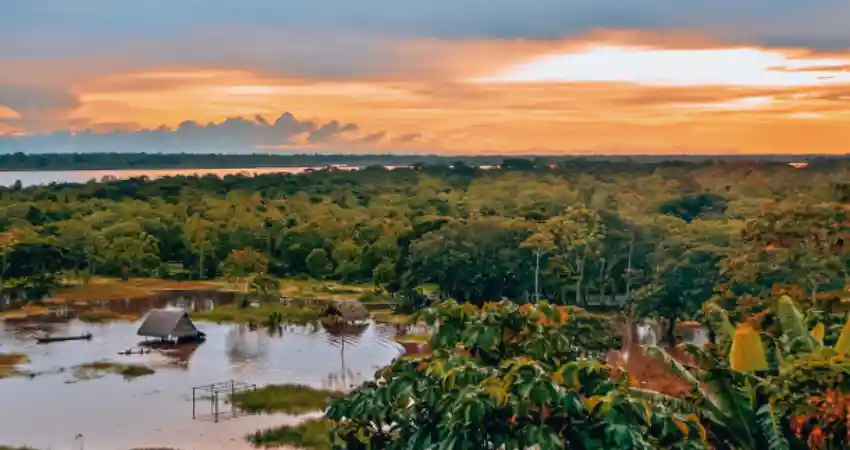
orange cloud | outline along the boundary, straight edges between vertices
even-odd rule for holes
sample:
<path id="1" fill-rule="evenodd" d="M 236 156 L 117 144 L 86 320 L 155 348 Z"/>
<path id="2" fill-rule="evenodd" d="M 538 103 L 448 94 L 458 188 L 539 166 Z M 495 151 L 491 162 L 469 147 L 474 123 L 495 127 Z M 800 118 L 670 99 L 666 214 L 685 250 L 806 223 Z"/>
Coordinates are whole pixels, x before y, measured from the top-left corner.
<path id="1" fill-rule="evenodd" d="M 21 115 L 14 110 L 6 106 L 0 105 L 0 120 L 5 119 L 19 119 Z"/>
<path id="2" fill-rule="evenodd" d="M 77 103 L 68 111 L 66 119 L 95 130 L 175 127 L 186 119 L 205 124 L 236 116 L 274 119 L 283 111 L 291 111 L 303 121 L 357 123 L 359 128 L 345 131 L 345 140 L 308 141 L 305 134 L 292 142 L 270 143 L 275 148 L 338 146 L 355 149 L 415 149 L 452 152 L 525 152 L 557 153 L 582 152 L 795 152 L 844 153 L 850 114 L 850 54 L 723 44 L 689 32 L 660 33 L 601 31 L 577 39 L 558 41 L 455 41 L 421 40 L 402 41 L 392 51 L 385 75 L 323 78 L 276 74 L 257 69 L 234 67 L 160 66 L 99 75 L 75 76 L 69 88 Z"/>

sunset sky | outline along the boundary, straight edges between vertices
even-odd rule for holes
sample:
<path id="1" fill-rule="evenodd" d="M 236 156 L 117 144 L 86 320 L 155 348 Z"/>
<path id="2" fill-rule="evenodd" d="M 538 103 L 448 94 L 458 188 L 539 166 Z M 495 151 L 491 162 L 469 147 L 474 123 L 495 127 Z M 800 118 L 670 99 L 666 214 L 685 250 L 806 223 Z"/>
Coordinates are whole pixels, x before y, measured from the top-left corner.
<path id="1" fill-rule="evenodd" d="M 850 147 L 850 3 L 846 0 L 723 0 L 703 1 L 641 0 L 435 0 L 420 2 L 381 0 L 0 0 L 0 151 L 107 150 L 112 148 L 175 151 L 239 150 L 466 153 L 845 153 Z"/>

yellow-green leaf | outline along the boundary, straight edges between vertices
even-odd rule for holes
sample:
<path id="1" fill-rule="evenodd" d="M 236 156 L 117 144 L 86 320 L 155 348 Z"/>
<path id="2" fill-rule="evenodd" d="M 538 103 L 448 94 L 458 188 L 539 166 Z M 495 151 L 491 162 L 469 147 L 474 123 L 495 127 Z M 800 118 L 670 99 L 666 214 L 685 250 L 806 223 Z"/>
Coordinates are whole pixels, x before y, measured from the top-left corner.
<path id="1" fill-rule="evenodd" d="M 684 417 L 688 422 L 693 424 L 698 430 L 700 437 L 702 441 L 707 441 L 707 434 L 705 429 L 701 423 L 698 417 L 694 414 L 689 414 Z"/>
<path id="2" fill-rule="evenodd" d="M 813 329 L 811 333 L 814 338 L 818 341 L 822 343 L 824 338 L 825 332 L 825 327 L 823 323 L 818 323 Z"/>
<path id="3" fill-rule="evenodd" d="M 837 342 L 835 346 L 835 350 L 842 355 L 846 355 L 850 350 L 850 319 L 848 319 L 844 326 Z"/>
<path id="4" fill-rule="evenodd" d="M 738 326 L 735 332 L 730 354 L 730 362 L 732 369 L 744 372 L 750 372 L 768 370 L 768 365 L 766 359 L 764 347 L 759 334 L 749 323 L 743 323 Z"/>
<path id="5" fill-rule="evenodd" d="M 679 430 L 684 436 L 686 438 L 688 437 L 689 433 L 689 429 L 686 423 L 680 420 L 675 417 L 672 418 L 673 423 Z"/>
<path id="6" fill-rule="evenodd" d="M 444 390 L 447 386 L 450 390 L 454 388 L 454 374 L 461 369 L 458 367 L 454 367 L 444 374 L 443 379 L 443 384 Z"/>
<path id="7" fill-rule="evenodd" d="M 508 396 L 507 385 L 504 385 L 497 380 L 499 379 L 489 379 L 487 389 L 490 396 L 496 400 L 497 406 L 502 407 L 506 405 Z"/>
<path id="8" fill-rule="evenodd" d="M 642 406 L 643 404 L 644 410 L 644 417 L 647 424 L 651 424 L 652 414 L 652 409 L 650 405 L 646 402 L 641 401 Z"/>
<path id="9" fill-rule="evenodd" d="M 602 396 L 593 396 L 585 399 L 588 405 L 590 411 L 591 410 L 592 411 L 597 404 L 602 400 Z"/>
<path id="10" fill-rule="evenodd" d="M 565 380 L 564 379 L 564 375 L 559 372 L 553 372 L 551 376 L 551 380 L 557 385 L 563 385 Z"/>

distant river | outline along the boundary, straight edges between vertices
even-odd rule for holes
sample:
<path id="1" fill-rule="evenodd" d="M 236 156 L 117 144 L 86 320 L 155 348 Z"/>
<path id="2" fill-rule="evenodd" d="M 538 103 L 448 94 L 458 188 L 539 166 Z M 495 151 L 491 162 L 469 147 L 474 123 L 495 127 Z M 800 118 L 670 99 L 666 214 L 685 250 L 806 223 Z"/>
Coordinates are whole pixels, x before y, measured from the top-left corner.
<path id="1" fill-rule="evenodd" d="M 123 179 L 144 176 L 151 178 L 159 178 L 172 176 L 215 175 L 222 177 L 228 175 L 244 174 L 252 176 L 275 173 L 284 173 L 297 174 L 313 169 L 321 169 L 327 166 L 302 166 L 300 167 L 231 168 L 223 169 L 151 169 L 129 170 L 69 170 L 47 171 L 0 171 L 0 186 L 10 186 L 19 180 L 23 186 L 45 185 L 53 182 L 60 183 L 83 183 L 93 180 L 100 181 L 104 179 Z M 334 167 L 341 170 L 356 170 L 362 168 L 358 166 L 339 165 Z M 386 166 L 393 169 L 398 166 Z"/>

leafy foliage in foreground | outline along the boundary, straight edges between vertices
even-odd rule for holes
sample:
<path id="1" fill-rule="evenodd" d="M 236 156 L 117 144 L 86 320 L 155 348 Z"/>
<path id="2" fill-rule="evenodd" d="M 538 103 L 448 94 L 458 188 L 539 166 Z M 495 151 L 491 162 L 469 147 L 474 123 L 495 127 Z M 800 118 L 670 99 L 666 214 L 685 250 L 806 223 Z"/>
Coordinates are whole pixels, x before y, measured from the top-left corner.
<path id="1" fill-rule="evenodd" d="M 704 430 L 695 414 L 672 414 L 663 406 L 653 406 L 634 394 L 628 375 L 586 355 L 577 340 L 593 336 L 600 338 L 594 345 L 602 352 L 614 330 L 598 322 L 596 333 L 588 334 L 578 327 L 564 325 L 584 320 L 579 313 L 545 303 L 520 306 L 507 302 L 485 304 L 480 310 L 470 304 L 448 302 L 420 313 L 419 318 L 435 328 L 431 341 L 433 354 L 420 358 L 402 358 L 380 372 L 377 381 L 364 384 L 359 389 L 332 403 L 326 416 L 334 422 L 335 438 L 343 442 L 338 448 L 355 449 L 521 449 L 536 445 L 541 449 L 706 449 Z"/>
<path id="2" fill-rule="evenodd" d="M 715 343 L 705 347 L 683 345 L 695 363 L 686 367 L 659 348 L 650 348 L 651 352 L 667 361 L 672 371 L 693 387 L 687 398 L 668 398 L 653 392 L 650 398 L 681 411 L 694 411 L 705 425 L 716 448 L 727 449 L 758 450 L 808 449 L 831 450 L 846 449 L 850 444 L 850 404 L 846 395 L 850 390 L 850 359 L 846 358 L 849 349 L 841 345 L 830 346 L 823 343 L 824 326 L 807 327 L 805 316 L 788 296 L 778 299 L 771 315 L 777 318 L 778 329 L 758 330 L 758 321 L 743 322 L 734 327 L 728 321 L 726 312 L 710 302 L 706 307 L 706 317 L 716 335 Z M 850 342 L 850 321 L 838 338 L 838 342 Z M 769 363 L 767 353 L 775 354 Z"/>

